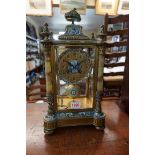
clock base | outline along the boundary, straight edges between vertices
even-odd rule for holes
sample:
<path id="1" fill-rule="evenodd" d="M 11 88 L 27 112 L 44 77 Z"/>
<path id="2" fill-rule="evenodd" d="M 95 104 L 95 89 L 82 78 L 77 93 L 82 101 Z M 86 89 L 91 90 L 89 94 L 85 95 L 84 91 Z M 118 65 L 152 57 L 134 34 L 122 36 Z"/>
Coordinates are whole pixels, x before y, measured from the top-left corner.
<path id="1" fill-rule="evenodd" d="M 105 126 L 105 116 L 102 112 L 102 117 L 96 117 L 96 112 L 92 111 L 83 111 L 79 112 L 57 112 L 53 117 L 49 116 L 46 115 L 44 119 L 44 133 L 47 134 L 52 134 L 57 127 L 75 126 L 82 125 L 94 125 L 97 130 L 104 130 Z M 56 119 L 53 119 L 54 118 Z"/>

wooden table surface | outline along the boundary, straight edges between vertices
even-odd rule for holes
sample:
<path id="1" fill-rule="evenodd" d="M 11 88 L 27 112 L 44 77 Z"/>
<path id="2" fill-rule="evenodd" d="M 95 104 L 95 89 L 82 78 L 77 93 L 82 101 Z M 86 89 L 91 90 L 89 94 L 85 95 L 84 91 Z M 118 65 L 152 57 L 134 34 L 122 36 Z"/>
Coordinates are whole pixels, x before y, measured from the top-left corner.
<path id="1" fill-rule="evenodd" d="M 27 155 L 129 155 L 129 147 L 128 140 L 129 142 L 128 129 L 129 125 L 128 119 L 128 115 L 120 110 L 115 101 L 103 101 L 102 104 L 102 108 L 106 116 L 106 127 L 104 131 L 96 130 L 94 126 L 83 126 L 69 127 L 57 128 L 54 133 L 55 134 L 49 135 L 45 135 L 43 131 L 43 116 L 45 115 L 47 108 L 47 104 L 27 104 L 27 145 Z"/>

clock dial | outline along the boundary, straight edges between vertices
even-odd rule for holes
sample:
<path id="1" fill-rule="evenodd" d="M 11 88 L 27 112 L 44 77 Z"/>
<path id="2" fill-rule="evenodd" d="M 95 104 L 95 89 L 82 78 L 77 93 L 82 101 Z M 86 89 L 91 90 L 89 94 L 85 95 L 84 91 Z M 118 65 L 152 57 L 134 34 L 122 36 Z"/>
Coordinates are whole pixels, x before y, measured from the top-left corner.
<path id="1" fill-rule="evenodd" d="M 87 53 L 79 49 L 71 49 L 67 50 L 60 55 L 58 59 L 58 72 L 60 79 L 70 83 L 75 83 L 81 80 L 86 77 L 88 77 L 88 73 L 89 74 L 91 69 L 91 65 L 89 57 Z"/>

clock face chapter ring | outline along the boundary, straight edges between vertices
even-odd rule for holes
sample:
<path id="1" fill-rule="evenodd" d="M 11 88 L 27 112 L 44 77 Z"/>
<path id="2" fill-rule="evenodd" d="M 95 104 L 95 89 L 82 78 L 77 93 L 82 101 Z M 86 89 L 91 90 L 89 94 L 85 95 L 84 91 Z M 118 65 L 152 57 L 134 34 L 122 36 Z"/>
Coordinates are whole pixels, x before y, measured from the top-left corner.
<path id="1" fill-rule="evenodd" d="M 92 67 L 91 66 L 91 62 L 88 53 L 83 51 L 80 49 L 68 49 L 61 54 L 58 59 L 58 65 L 57 63 L 58 69 L 58 74 L 60 79 L 68 83 L 76 83 L 88 77 Z"/>

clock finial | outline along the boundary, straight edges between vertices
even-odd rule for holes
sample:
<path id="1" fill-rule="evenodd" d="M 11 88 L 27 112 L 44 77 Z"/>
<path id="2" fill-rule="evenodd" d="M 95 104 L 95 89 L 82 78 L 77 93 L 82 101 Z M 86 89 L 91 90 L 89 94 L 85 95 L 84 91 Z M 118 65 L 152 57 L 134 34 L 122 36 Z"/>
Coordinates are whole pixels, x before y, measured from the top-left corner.
<path id="1" fill-rule="evenodd" d="M 72 23 L 73 25 L 75 21 L 80 22 L 81 20 L 80 14 L 75 10 L 77 10 L 75 7 L 74 9 L 66 13 L 65 12 L 65 17 L 67 21 L 71 21 Z"/>
<path id="2" fill-rule="evenodd" d="M 74 24 L 75 20 L 76 22 L 80 22 L 81 21 L 81 17 L 79 13 L 75 10 L 78 10 L 75 8 L 70 11 L 66 13 L 65 12 L 65 17 L 67 21 L 71 21 L 73 23 L 71 24 L 66 26 L 65 31 L 66 31 L 62 36 L 61 34 L 58 38 L 61 40 L 90 40 L 88 36 L 84 35 L 82 31 L 82 26 Z"/>
<path id="3" fill-rule="evenodd" d="M 46 22 L 43 27 L 42 32 L 40 34 L 43 38 L 44 41 L 49 40 L 50 36 L 51 36 L 52 39 L 53 35 L 52 37 L 53 33 L 51 32 L 49 32 L 48 25 Z"/>

